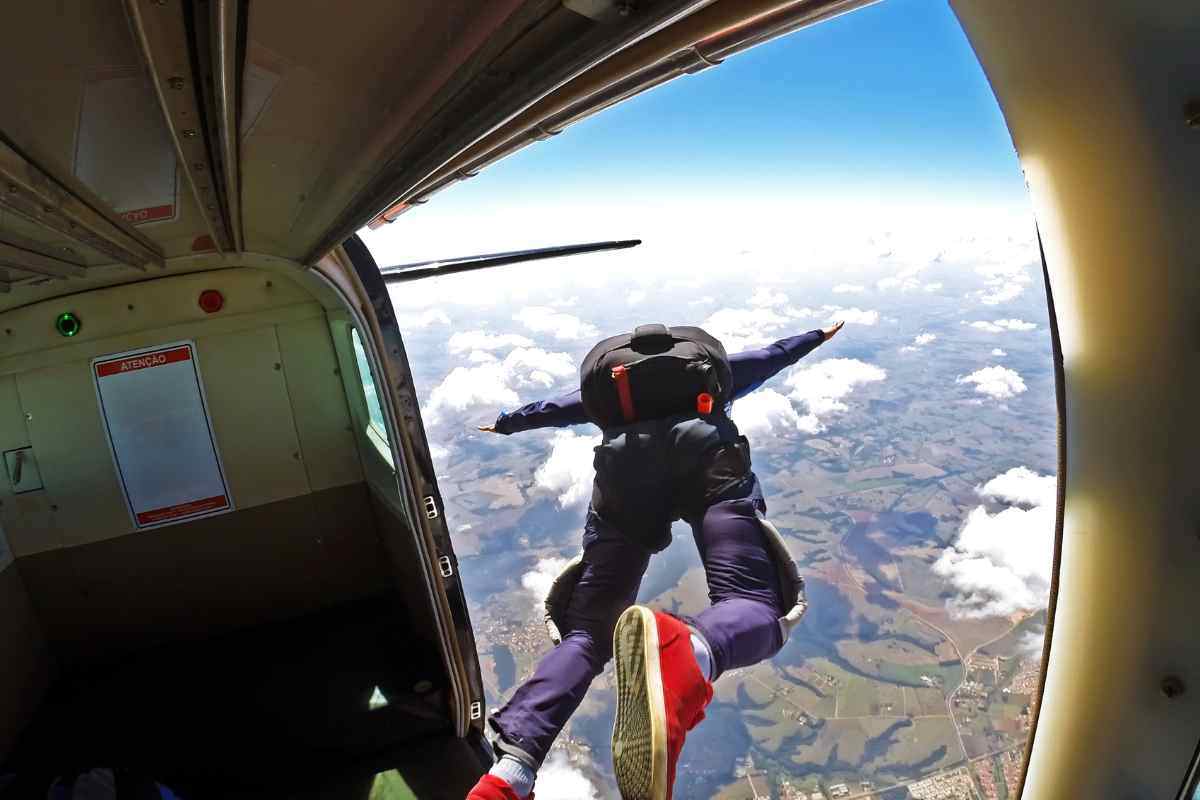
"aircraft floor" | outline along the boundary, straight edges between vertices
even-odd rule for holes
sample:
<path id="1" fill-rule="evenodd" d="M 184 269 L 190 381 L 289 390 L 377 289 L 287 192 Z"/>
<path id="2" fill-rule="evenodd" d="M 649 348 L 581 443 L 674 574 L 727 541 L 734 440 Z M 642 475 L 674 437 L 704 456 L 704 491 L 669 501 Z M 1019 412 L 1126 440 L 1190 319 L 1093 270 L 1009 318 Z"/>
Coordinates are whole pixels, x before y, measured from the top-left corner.
<path id="1" fill-rule="evenodd" d="M 328 797 L 368 799 L 377 773 L 394 768 L 423 797 L 436 797 L 464 780 L 467 787 L 487 767 L 478 736 L 466 741 L 455 739 L 445 709 L 442 662 L 431 644 L 413 640 L 394 597 L 381 597 L 301 618 L 194 642 L 158 646 L 112 664 L 96 665 L 60 678 L 1 772 L 55 776 L 73 768 L 121 766 L 151 775 L 185 797 Z M 402 790 L 385 796 L 413 796 Z"/>

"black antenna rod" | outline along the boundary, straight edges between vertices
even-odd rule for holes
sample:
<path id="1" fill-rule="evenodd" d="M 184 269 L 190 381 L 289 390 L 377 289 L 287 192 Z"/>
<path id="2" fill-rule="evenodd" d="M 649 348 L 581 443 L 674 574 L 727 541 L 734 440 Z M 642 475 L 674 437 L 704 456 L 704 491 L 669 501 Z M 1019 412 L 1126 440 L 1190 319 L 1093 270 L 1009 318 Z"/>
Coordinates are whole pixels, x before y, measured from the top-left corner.
<path id="1" fill-rule="evenodd" d="M 501 253 L 479 255 L 404 264 L 380 268 L 380 272 L 386 283 L 410 282 L 443 275 L 447 275 L 530 261 L 562 257 L 587 253 L 630 248 L 641 244 L 643 240 L 634 239 L 558 246 Z"/>

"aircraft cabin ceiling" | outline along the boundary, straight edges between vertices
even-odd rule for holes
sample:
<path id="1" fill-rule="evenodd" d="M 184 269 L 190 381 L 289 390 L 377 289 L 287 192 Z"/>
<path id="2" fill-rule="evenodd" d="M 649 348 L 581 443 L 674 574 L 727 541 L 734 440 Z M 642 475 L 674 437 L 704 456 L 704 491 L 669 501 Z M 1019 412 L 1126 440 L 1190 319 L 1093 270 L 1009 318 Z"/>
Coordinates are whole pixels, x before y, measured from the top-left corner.
<path id="1" fill-rule="evenodd" d="M 708 56 L 692 45 L 757 16 L 772 26 L 825 16 L 864 4 L 864 0 L 420 0 L 401 3 L 361 0 L 352 4 L 279 0 L 64 0 L 52 3 L 9 4 L 5 11 L 6 41 L 0 55 L 0 234 L 0 309 L 107 284 L 152 277 L 155 272 L 233 266 L 230 255 L 308 266 L 403 196 L 416 187 L 480 139 L 540 99 L 546 113 L 527 118 L 522 142 L 474 152 L 487 160 L 556 131 L 539 124 L 552 112 L 573 112 L 559 127 L 583 115 L 568 103 L 608 87 L 602 106 L 634 92 L 613 82 L 679 51 L 696 53 L 651 77 L 655 82 L 719 62 L 717 50 Z M 625 60 L 599 79 L 579 75 L 623 48 Z M 474 174 L 459 168 L 440 183 Z"/>

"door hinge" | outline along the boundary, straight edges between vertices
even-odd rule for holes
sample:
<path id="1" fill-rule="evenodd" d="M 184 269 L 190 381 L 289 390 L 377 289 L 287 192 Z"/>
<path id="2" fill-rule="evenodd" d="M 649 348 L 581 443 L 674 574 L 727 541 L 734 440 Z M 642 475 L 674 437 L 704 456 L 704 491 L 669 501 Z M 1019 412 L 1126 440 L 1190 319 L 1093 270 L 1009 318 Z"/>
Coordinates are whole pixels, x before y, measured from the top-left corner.
<path id="1" fill-rule="evenodd" d="M 425 496 L 423 500 L 425 511 L 427 518 L 431 520 L 437 518 L 439 514 L 436 502 L 434 496 Z"/>
<path id="2" fill-rule="evenodd" d="M 482 705 L 480 701 L 475 701 L 470 706 L 470 717 L 472 721 L 482 718 Z"/>
<path id="3" fill-rule="evenodd" d="M 441 576 L 444 578 L 450 578 L 454 573 L 454 569 L 451 560 L 448 556 L 441 556 L 438 560 Z"/>

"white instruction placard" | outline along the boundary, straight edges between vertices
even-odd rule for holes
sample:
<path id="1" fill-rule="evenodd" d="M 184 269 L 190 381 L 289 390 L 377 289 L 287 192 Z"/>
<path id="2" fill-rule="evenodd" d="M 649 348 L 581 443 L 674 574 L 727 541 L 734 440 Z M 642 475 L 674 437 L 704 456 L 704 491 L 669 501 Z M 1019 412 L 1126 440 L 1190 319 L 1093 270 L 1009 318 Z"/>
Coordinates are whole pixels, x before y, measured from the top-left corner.
<path id="1" fill-rule="evenodd" d="M 234 510 L 212 428 L 193 342 L 187 341 L 99 357 L 92 362 L 100 410 L 118 474 L 136 530 L 184 522 Z"/>

